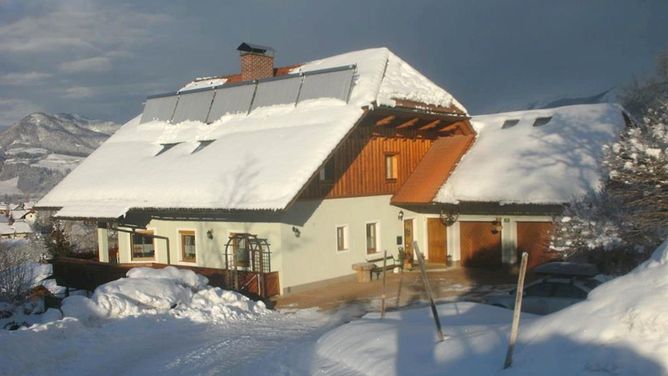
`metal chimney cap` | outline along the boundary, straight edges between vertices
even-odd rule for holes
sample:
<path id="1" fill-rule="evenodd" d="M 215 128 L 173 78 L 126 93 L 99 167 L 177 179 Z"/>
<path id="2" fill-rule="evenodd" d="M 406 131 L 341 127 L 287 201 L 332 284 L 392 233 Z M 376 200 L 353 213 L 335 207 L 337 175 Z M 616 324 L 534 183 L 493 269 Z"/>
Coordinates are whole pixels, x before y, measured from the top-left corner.
<path id="1" fill-rule="evenodd" d="M 267 55 L 272 56 L 274 55 L 275 51 L 273 48 L 256 44 L 249 43 L 243 42 L 238 46 L 237 50 L 241 52 L 248 53 L 254 53 Z"/>

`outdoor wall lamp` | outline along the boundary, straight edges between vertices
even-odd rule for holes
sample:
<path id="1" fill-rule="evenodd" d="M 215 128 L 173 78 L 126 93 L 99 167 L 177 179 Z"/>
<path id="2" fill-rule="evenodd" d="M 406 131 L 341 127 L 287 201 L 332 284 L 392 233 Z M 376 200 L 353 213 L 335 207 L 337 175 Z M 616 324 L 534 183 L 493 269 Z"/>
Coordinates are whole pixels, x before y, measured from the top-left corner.
<path id="1" fill-rule="evenodd" d="M 402 221 L 404 217 L 404 211 L 402 210 L 400 210 L 398 214 L 398 220 Z"/>
<path id="2" fill-rule="evenodd" d="M 295 226 L 292 227 L 293 234 L 294 232 L 295 237 L 299 238 L 301 234 L 300 230 Z"/>
<path id="3" fill-rule="evenodd" d="M 458 221 L 459 214 L 455 212 L 450 210 L 446 212 L 444 209 L 441 209 L 439 215 L 439 219 L 443 225 L 447 226 L 447 227 L 451 226 Z"/>
<path id="4" fill-rule="evenodd" d="M 209 229 L 206 234 L 207 234 L 207 238 L 209 239 L 213 239 L 213 229 Z"/>
<path id="5" fill-rule="evenodd" d="M 492 228 L 492 233 L 495 234 L 499 233 L 502 229 L 503 228 L 500 217 L 495 219 L 495 220 L 491 222 Z"/>

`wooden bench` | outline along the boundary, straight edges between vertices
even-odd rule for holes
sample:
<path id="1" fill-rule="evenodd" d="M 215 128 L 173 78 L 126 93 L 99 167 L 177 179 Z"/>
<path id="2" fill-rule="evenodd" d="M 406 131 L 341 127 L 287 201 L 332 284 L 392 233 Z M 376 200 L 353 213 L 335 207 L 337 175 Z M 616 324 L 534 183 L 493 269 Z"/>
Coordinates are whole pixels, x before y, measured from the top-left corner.
<path id="1" fill-rule="evenodd" d="M 381 255 L 377 257 L 369 259 L 366 259 L 366 262 L 373 265 L 373 268 L 371 269 L 371 273 L 375 273 L 378 280 L 380 278 L 380 274 L 384 271 L 392 271 L 396 268 L 402 267 L 397 262 L 393 255 L 389 255 L 385 257 Z M 376 265 L 376 263 L 381 263 L 381 265 Z M 385 263 L 385 267 L 383 267 L 383 263 Z"/>

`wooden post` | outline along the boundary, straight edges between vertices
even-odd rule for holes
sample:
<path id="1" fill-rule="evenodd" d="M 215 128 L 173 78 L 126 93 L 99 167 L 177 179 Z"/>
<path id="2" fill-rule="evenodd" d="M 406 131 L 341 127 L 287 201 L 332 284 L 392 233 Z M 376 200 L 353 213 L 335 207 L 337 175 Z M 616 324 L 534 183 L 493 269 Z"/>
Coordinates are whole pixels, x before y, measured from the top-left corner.
<path id="1" fill-rule="evenodd" d="M 398 287 L 397 295 L 396 299 L 395 308 L 398 308 L 400 304 L 400 297 L 402 285 L 403 273 L 403 260 L 400 262 L 402 263 L 400 266 L 400 273 Z"/>
<path id="2" fill-rule="evenodd" d="M 387 256 L 387 250 L 384 250 L 383 269 L 382 291 L 381 300 L 381 309 L 380 318 L 383 319 L 385 315 L 386 291 L 386 278 Z"/>
<path id="3" fill-rule="evenodd" d="M 418 260 L 426 291 L 430 302 L 431 308 L 435 323 L 437 331 L 438 338 L 440 342 L 444 341 L 444 336 L 442 330 L 440 321 L 436 307 L 434 302 L 432 290 L 429 281 L 426 271 L 424 263 L 424 259 L 422 254 L 419 249 L 417 241 L 413 241 L 413 248 Z"/>
<path id="4" fill-rule="evenodd" d="M 515 344 L 518 336 L 519 324 L 522 303 L 524 283 L 528 259 L 528 253 L 523 251 L 522 255 L 520 268 L 517 285 L 514 310 L 510 338 L 504 365 L 504 370 L 512 366 L 512 358 Z"/>

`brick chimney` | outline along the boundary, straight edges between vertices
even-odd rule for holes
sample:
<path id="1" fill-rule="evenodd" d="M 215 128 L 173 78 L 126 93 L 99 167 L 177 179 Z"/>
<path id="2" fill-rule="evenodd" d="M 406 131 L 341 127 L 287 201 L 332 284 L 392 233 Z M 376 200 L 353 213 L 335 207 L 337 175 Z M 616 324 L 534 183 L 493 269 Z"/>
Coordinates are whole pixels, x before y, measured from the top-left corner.
<path id="1" fill-rule="evenodd" d="M 265 78 L 273 77 L 273 70 L 274 50 L 270 47 L 262 46 L 243 42 L 237 49 L 240 53 L 241 77 L 242 81 L 262 79 Z"/>

